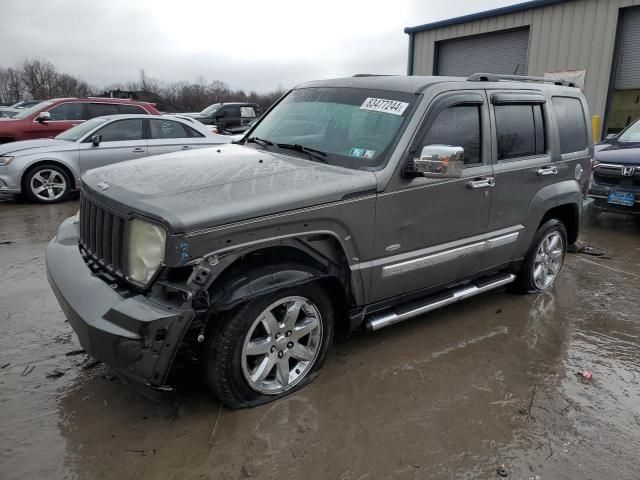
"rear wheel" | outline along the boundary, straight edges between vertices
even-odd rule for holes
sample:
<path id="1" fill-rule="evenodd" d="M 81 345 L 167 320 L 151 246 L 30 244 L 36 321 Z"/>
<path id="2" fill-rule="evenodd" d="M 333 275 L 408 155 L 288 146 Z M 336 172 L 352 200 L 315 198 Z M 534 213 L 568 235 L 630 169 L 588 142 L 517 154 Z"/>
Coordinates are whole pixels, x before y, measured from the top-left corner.
<path id="1" fill-rule="evenodd" d="M 270 402 L 296 391 L 314 379 L 323 362 L 333 337 L 334 310 L 328 294 L 316 283 L 281 290 L 250 301 L 227 314 L 225 318 L 212 319 L 212 323 L 221 322 L 215 332 L 212 324 L 205 343 L 204 364 L 206 383 L 220 401 L 230 408 L 244 408 Z"/>
<path id="2" fill-rule="evenodd" d="M 42 203 L 55 203 L 64 200 L 69 194 L 71 189 L 69 176 L 62 168 L 52 164 L 42 164 L 31 170 L 27 175 L 24 182 L 24 192 L 30 200 Z"/>
<path id="3" fill-rule="evenodd" d="M 517 290 L 526 293 L 537 293 L 546 291 L 552 288 L 562 267 L 566 252 L 567 244 L 567 235 L 565 226 L 558 219 L 550 219 L 540 227 L 533 240 L 514 285 Z"/>

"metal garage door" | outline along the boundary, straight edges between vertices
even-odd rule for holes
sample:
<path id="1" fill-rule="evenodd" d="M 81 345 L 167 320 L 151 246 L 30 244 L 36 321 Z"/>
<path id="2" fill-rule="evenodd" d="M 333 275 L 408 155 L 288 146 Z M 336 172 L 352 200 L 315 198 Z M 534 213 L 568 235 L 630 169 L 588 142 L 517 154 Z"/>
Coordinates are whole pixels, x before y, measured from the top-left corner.
<path id="1" fill-rule="evenodd" d="M 439 42 L 437 53 L 437 74 L 447 76 L 468 76 L 472 74 L 481 72 L 486 73 L 513 74 L 526 75 L 529 29 L 525 28 L 461 38 Z"/>
<path id="2" fill-rule="evenodd" d="M 617 64 L 616 78 L 614 88 L 618 90 L 629 89 L 640 89 L 640 9 L 635 8 L 623 10 Z"/>

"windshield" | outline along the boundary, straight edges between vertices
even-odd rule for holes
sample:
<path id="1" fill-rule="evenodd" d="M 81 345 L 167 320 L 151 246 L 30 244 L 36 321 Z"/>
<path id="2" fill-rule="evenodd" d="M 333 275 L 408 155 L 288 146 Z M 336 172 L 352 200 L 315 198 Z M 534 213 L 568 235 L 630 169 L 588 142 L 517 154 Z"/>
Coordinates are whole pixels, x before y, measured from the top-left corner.
<path id="1" fill-rule="evenodd" d="M 26 108 L 16 115 L 11 118 L 15 119 L 24 119 L 37 112 L 53 104 L 52 102 L 47 101 L 43 101 L 29 108 Z"/>
<path id="2" fill-rule="evenodd" d="M 61 133 L 54 138 L 58 140 L 70 141 L 74 142 L 78 140 L 95 128 L 101 124 L 107 121 L 107 119 L 98 117 L 84 122 Z"/>
<path id="3" fill-rule="evenodd" d="M 325 162 L 356 169 L 376 169 L 384 166 L 395 142 L 409 117 L 417 97 L 408 93 L 352 88 L 335 88 L 305 88 L 292 91 L 256 126 L 247 140 L 258 138 L 257 143 L 265 145 L 271 141 L 276 149 L 278 144 L 296 145 L 326 153 Z M 310 158 L 302 152 L 301 157 Z"/>
<path id="4" fill-rule="evenodd" d="M 220 104 L 212 104 L 200 112 L 200 114 L 204 116 L 208 116 L 213 114 L 220 108 Z"/>
<path id="5" fill-rule="evenodd" d="M 637 121 L 629 127 L 624 131 L 623 131 L 617 139 L 620 142 L 640 142 L 640 121 Z"/>

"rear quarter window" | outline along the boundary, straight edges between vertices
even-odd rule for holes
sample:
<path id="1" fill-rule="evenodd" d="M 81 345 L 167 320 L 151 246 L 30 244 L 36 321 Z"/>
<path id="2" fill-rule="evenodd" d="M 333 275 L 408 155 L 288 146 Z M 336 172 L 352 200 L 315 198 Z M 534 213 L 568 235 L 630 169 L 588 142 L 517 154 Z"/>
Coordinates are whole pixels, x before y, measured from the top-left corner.
<path id="1" fill-rule="evenodd" d="M 120 104 L 122 105 L 118 105 L 119 110 L 121 114 L 148 114 L 148 113 L 145 109 L 140 106 L 136 105 L 132 105 Z"/>
<path id="2" fill-rule="evenodd" d="M 566 97 L 553 97 L 552 101 L 556 115 L 559 132 L 560 144 L 562 154 L 582 151 L 588 149 L 588 141 L 587 128 L 584 111 L 580 100 L 576 98 Z"/>
<path id="3" fill-rule="evenodd" d="M 118 106 L 114 104 L 102 103 L 90 103 L 87 105 L 88 115 L 89 119 L 101 116 L 111 115 L 115 115 L 119 114 Z"/>

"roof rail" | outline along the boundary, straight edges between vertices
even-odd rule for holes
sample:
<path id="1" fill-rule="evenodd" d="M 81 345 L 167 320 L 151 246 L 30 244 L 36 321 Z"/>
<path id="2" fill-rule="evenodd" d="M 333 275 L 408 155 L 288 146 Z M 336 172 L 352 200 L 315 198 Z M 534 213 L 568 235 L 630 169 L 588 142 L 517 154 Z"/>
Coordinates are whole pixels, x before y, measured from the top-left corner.
<path id="1" fill-rule="evenodd" d="M 380 77 L 391 76 L 393 75 L 385 74 L 375 74 L 362 73 L 358 74 L 354 74 L 352 77 L 354 78 L 361 77 Z"/>
<path id="2" fill-rule="evenodd" d="M 483 81 L 488 82 L 511 81 L 536 82 L 543 83 L 551 83 L 559 86 L 576 87 L 576 83 L 567 80 L 555 79 L 540 77 L 515 75 L 511 75 L 487 73 L 476 73 L 468 77 L 467 81 Z"/>

